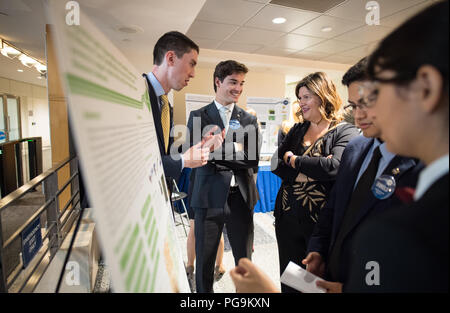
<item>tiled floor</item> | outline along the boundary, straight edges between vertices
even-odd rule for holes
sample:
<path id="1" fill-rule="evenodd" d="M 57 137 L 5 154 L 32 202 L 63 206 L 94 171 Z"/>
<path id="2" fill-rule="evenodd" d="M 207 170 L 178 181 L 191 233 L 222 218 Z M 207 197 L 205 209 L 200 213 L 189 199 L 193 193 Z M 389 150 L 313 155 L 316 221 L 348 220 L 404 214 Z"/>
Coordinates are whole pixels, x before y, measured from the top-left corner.
<path id="1" fill-rule="evenodd" d="M 278 255 L 274 225 L 273 226 L 274 218 L 271 212 L 269 213 L 254 213 L 254 225 L 255 229 L 254 240 L 254 253 L 252 257 L 253 262 L 266 272 L 279 287 L 279 268 Z M 214 291 L 217 293 L 234 293 L 235 291 L 234 285 L 229 275 L 229 270 L 235 266 L 233 257 L 227 237 L 225 235 L 225 248 L 223 262 L 227 270 L 224 276 L 214 284 Z M 187 261 L 186 242 L 186 237 L 181 225 L 177 227 L 178 237 L 183 254 L 183 258 L 185 262 Z"/>
<path id="2" fill-rule="evenodd" d="M 254 253 L 252 257 L 253 262 L 266 272 L 271 279 L 279 286 L 279 267 L 278 254 L 274 227 L 273 223 L 274 219 L 272 212 L 267 213 L 254 213 Z M 235 266 L 234 260 L 228 240 L 225 234 L 225 248 L 223 262 L 227 271 L 220 280 L 214 283 L 214 289 L 215 293 L 234 293 L 235 289 L 228 271 Z M 110 292 L 110 285 L 108 268 L 103 263 L 99 263 L 99 272 L 97 276 L 96 286 L 94 292 Z M 185 264 L 187 261 L 187 256 L 186 245 L 187 237 L 181 223 L 177 223 L 176 229 Z M 176 214 L 176 221 L 180 222 L 180 216 Z M 188 222 L 185 221 L 186 230 L 188 231 Z"/>

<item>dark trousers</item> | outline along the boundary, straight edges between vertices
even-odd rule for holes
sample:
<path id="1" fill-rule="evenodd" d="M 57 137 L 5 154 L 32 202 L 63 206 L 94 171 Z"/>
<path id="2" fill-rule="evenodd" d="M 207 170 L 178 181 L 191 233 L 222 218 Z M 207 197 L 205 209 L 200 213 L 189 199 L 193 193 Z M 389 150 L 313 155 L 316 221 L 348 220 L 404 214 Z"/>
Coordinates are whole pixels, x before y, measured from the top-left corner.
<path id="1" fill-rule="evenodd" d="M 195 239 L 196 261 L 196 286 L 197 292 L 204 293 L 213 293 L 214 273 L 215 260 L 221 235 L 225 224 L 227 228 L 227 234 L 229 239 L 236 265 L 240 259 L 244 257 L 251 258 L 253 243 L 254 228 L 253 223 L 253 210 L 250 210 L 244 200 L 239 190 L 230 190 L 227 201 L 224 208 L 195 208 Z"/>
<path id="2" fill-rule="evenodd" d="M 301 262 L 306 256 L 306 252 L 309 240 L 312 234 L 315 224 L 315 223 L 305 211 L 307 209 L 295 207 L 287 211 L 283 211 L 275 220 L 275 229 L 276 233 L 279 257 L 280 275 L 281 276 L 290 261 L 295 263 L 304 268 L 306 267 Z M 286 285 L 281 284 L 281 290 L 283 293 L 292 292 L 300 292 Z"/>

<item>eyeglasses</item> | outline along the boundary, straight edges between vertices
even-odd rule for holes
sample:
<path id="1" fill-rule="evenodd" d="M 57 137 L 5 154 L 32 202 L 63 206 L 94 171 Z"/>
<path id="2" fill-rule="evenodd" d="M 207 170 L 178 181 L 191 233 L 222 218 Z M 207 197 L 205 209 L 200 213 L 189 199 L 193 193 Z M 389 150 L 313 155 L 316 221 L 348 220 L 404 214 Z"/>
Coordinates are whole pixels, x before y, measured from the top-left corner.
<path id="1" fill-rule="evenodd" d="M 379 82 L 373 81 L 369 82 L 364 82 L 359 88 L 359 93 L 366 108 L 370 108 L 374 106 L 378 98 L 379 90 Z"/>
<path id="2" fill-rule="evenodd" d="M 349 105 L 344 106 L 344 110 L 348 112 L 348 113 L 355 114 L 357 108 L 358 109 L 365 111 L 366 111 L 368 107 L 365 102 L 361 99 L 360 99 L 357 104 L 351 103 L 347 104 Z"/>

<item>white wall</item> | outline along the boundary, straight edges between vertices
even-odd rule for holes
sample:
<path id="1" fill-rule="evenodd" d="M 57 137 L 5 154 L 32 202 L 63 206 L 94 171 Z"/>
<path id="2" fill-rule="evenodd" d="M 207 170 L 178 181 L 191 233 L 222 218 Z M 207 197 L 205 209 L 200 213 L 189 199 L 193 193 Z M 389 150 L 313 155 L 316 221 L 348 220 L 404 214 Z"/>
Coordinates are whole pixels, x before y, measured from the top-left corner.
<path id="1" fill-rule="evenodd" d="M 49 114 L 47 90 L 45 87 L 1 77 L 0 78 L 0 94 L 11 94 L 20 98 L 21 121 L 22 127 L 22 137 L 42 137 L 43 159 L 43 171 L 51 167 L 51 152 Z"/>

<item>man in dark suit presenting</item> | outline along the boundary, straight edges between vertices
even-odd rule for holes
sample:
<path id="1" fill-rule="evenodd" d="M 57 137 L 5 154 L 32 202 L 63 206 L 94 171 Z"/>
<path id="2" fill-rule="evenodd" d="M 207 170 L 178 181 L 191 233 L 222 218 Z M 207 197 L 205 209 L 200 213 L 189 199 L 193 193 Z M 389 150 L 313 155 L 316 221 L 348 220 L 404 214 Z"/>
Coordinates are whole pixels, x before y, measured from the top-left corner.
<path id="1" fill-rule="evenodd" d="M 182 154 L 174 153 L 170 153 L 174 138 L 170 136 L 170 131 L 173 126 L 173 110 L 168 101 L 167 94 L 173 89 L 178 91 L 187 86 L 190 79 L 194 77 L 195 73 L 195 67 L 197 63 L 199 48 L 195 43 L 182 33 L 174 31 L 165 34 L 160 38 L 155 45 L 153 53 L 154 61 L 152 72 L 142 75 L 146 78 L 151 106 L 149 108 L 152 112 L 165 174 L 170 189 L 171 178 L 177 181 L 184 167 L 193 168 L 205 165 L 209 156 L 209 149 L 202 146 L 202 141 Z"/>
<path id="2" fill-rule="evenodd" d="M 229 238 L 236 264 L 243 257 L 251 258 L 253 239 L 253 208 L 259 198 L 251 169 L 258 165 L 259 155 L 258 126 L 256 118 L 237 106 L 237 102 L 242 92 L 245 76 L 248 71 L 246 66 L 235 61 L 230 60 L 219 63 L 216 67 L 214 74 L 214 89 L 216 93 L 215 100 L 210 104 L 198 110 L 191 112 L 188 122 L 191 146 L 196 144 L 201 138 L 196 133 L 208 134 L 211 130 L 224 134 L 225 140 L 221 146 L 211 147 L 210 161 L 204 166 L 196 169 L 191 178 L 192 191 L 190 205 L 195 211 L 196 283 L 198 292 L 213 292 L 214 266 L 218 246 L 224 223 L 227 227 L 227 233 Z"/>

